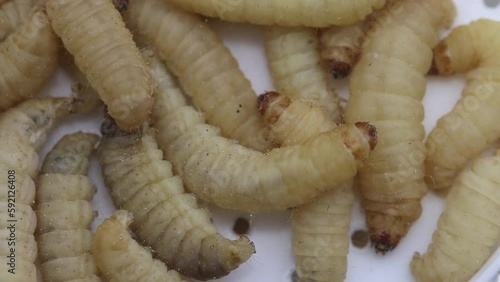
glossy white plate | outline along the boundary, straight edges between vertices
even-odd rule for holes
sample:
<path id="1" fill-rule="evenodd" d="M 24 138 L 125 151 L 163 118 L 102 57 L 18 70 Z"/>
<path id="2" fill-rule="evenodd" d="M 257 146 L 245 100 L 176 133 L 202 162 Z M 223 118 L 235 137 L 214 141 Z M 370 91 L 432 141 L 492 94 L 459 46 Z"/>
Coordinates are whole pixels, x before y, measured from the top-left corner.
<path id="1" fill-rule="evenodd" d="M 249 236 L 256 246 L 257 253 L 246 263 L 226 277 L 219 280 L 226 282 L 292 282 L 291 276 L 294 269 L 294 262 L 291 247 L 291 232 L 289 224 L 290 212 L 266 214 L 253 216 L 249 214 L 212 208 L 215 223 L 223 234 L 232 239 L 238 236 L 231 230 L 236 217 L 244 217 L 251 220 L 251 224 Z M 347 282 L 375 281 L 400 282 L 413 280 L 409 270 L 409 263 L 414 251 L 424 252 L 431 240 L 432 233 L 436 227 L 437 220 L 444 207 L 444 200 L 430 193 L 423 200 L 424 209 L 422 215 L 396 249 L 384 256 L 375 254 L 371 248 L 358 249 L 351 245 L 348 264 Z M 253 26 L 212 21 L 214 26 L 221 34 L 229 47 L 240 63 L 242 69 L 250 80 L 257 93 L 273 89 L 263 51 L 261 36 L 258 28 Z M 445 79 L 429 78 L 428 90 L 424 102 L 426 114 L 424 124 L 428 133 L 433 128 L 438 118 L 450 110 L 460 95 L 464 82 L 460 76 Z M 459 10 L 455 25 L 468 23 L 472 20 L 482 17 L 500 20 L 500 0 L 454 0 Z M 98 133 L 98 126 L 102 116 L 99 111 L 84 118 L 68 120 L 54 130 L 42 152 L 42 156 L 65 134 L 81 130 Z M 112 215 L 114 208 L 103 184 L 98 163 L 94 156 L 91 163 L 90 176 L 99 190 L 92 203 L 99 214 L 94 224 L 94 228 L 106 217 Z M 69 95 L 71 82 L 64 72 L 58 71 L 44 93 L 45 95 L 64 96 Z M 500 269 L 500 251 L 498 251 L 472 280 L 478 282 L 500 281 L 494 277 Z M 353 209 L 352 231 L 365 228 L 364 218 L 358 202 Z M 339 82 L 337 88 L 343 95 L 347 95 L 346 82 Z"/>

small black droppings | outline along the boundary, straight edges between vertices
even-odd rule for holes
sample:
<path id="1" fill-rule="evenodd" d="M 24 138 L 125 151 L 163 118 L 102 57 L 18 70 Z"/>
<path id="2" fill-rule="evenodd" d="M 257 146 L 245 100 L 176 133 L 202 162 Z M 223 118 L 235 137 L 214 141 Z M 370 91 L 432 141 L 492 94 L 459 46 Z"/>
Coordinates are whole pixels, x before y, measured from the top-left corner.
<path id="1" fill-rule="evenodd" d="M 237 218 L 233 227 L 233 231 L 237 234 L 239 235 L 243 235 L 248 234 L 248 232 L 250 228 L 250 224 L 248 220 L 244 218 L 240 217 L 238 218 Z"/>
<path id="2" fill-rule="evenodd" d="M 354 246 L 361 249 L 367 246 L 369 241 L 369 235 L 367 231 L 363 230 L 356 230 L 351 236 L 351 241 Z"/>

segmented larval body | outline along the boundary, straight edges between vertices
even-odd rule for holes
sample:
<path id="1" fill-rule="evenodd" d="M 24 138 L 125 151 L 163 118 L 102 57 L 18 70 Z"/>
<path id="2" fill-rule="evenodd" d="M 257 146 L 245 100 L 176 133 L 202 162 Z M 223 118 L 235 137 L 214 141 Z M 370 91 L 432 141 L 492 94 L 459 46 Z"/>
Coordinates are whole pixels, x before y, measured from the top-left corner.
<path id="1" fill-rule="evenodd" d="M 325 1 L 315 0 L 308 1 L 294 0 L 283 1 L 279 0 L 219 0 L 215 1 L 207 0 L 168 0 L 169 3 L 173 3 L 186 10 L 190 11 L 211 17 L 217 17 L 226 21 L 239 22 L 245 22 L 262 25 L 296 26 L 325 27 L 333 25 L 342 25 L 354 23 L 362 20 L 375 9 L 381 8 L 385 4 L 386 0 L 367 0 L 363 1 L 349 0 L 329 0 Z"/>
<path id="2" fill-rule="evenodd" d="M 92 233 L 90 229 L 95 213 L 90 202 L 96 191 L 87 174 L 89 163 L 88 159 L 100 137 L 93 134 L 78 132 L 63 137 L 46 156 L 37 180 L 36 206 L 38 255 L 40 262 L 40 269 L 43 281 L 89 281 L 100 282 L 101 280 L 91 252 L 92 244 Z"/>
<path id="3" fill-rule="evenodd" d="M 103 273 L 108 282 L 188 282 L 177 272 L 169 269 L 160 261 L 152 258 L 152 253 L 135 241 L 130 235 L 127 229 L 133 220 L 132 214 L 124 210 L 119 210 L 110 218 L 104 220 L 98 227 L 93 240 L 93 253 L 97 264 Z"/>
<path id="4" fill-rule="evenodd" d="M 0 115 L 0 176 L 0 228 L 0 234 L 6 235 L 0 237 L 0 281 L 24 282 L 37 281 L 36 268 L 34 262 L 37 256 L 37 245 L 35 241 L 34 234 L 37 223 L 37 218 L 32 208 L 35 198 L 35 185 L 33 180 L 36 176 L 39 164 L 38 151 L 45 142 L 47 133 L 57 121 L 69 114 L 71 110 L 72 99 L 47 97 L 26 101 Z"/>
<path id="5" fill-rule="evenodd" d="M 497 248 L 500 237 L 500 223 L 498 219 L 500 212 L 500 178 L 498 172 L 500 168 L 500 156 L 497 150 L 497 155 L 476 160 L 470 168 L 460 173 L 446 199 L 446 208 L 439 218 L 437 230 L 433 234 L 433 239 L 427 250 L 423 255 L 415 253 L 410 266 L 413 275 L 418 282 L 441 281 L 466 282 L 477 272 Z"/>
<path id="6" fill-rule="evenodd" d="M 333 88 L 332 82 L 327 70 L 320 57 L 317 35 L 317 30 L 310 28 L 263 27 L 264 42 L 268 65 L 270 69 L 276 89 L 281 94 L 312 101 L 317 106 L 324 108 L 330 119 L 339 124 L 342 117 L 342 110 L 339 104 L 340 100 Z"/>
<path id="7" fill-rule="evenodd" d="M 350 126 L 343 126 L 321 134 L 299 145 L 275 149 L 265 154 L 242 146 L 231 140 L 221 137 L 218 129 L 206 124 L 202 114 L 186 104 L 181 91 L 174 83 L 160 63 L 154 64 L 150 62 L 155 83 L 155 104 L 152 117 L 157 132 L 156 137 L 168 160 L 172 161 L 176 173 L 185 176 L 184 180 L 187 188 L 204 200 L 225 208 L 254 212 L 277 211 L 303 204 L 329 189 L 334 189 L 336 185 L 351 179 L 362 164 L 367 159 L 376 139 L 373 127 L 365 122 Z"/>
<path id="8" fill-rule="evenodd" d="M 126 27 L 120 14 L 110 0 L 78 0 L 70 1 L 46 0 L 47 10 L 53 29 L 62 40 L 65 48 L 74 56 L 76 65 L 85 75 L 90 83 L 99 94 L 101 98 L 107 106 L 109 114 L 115 118 L 120 127 L 128 130 L 138 128 L 148 119 L 153 102 L 151 84 L 151 78 L 147 67 L 141 58 L 140 53 L 133 40 L 132 35 Z"/>
<path id="9" fill-rule="evenodd" d="M 420 216 L 422 208 L 420 200 L 426 193 L 426 186 L 424 182 L 424 163 L 426 152 L 423 141 L 425 136 L 425 131 L 422 123 L 424 116 L 422 100 L 426 90 L 426 82 L 425 75 L 430 67 L 432 59 L 432 48 L 438 43 L 440 30 L 446 25 L 450 25 L 455 13 L 453 3 L 448 0 L 425 0 L 421 1 L 407 0 L 401 2 L 400 8 L 392 13 L 386 13 L 380 21 L 384 23 L 377 33 L 367 39 L 360 58 L 351 75 L 350 82 L 350 97 L 345 110 L 346 123 L 368 121 L 374 124 L 379 133 L 379 142 L 367 164 L 359 172 L 359 185 L 362 197 L 362 204 L 366 212 L 366 218 L 371 240 L 377 251 L 384 252 L 393 249 L 406 234 L 414 221 Z"/>
<path id="10" fill-rule="evenodd" d="M 103 138 L 98 149 L 98 153 L 105 183 L 116 206 L 131 212 L 136 220 L 132 223 L 131 227 L 143 244 L 152 248 L 155 252 L 155 256 L 166 264 L 171 269 L 176 270 L 185 275 L 200 280 L 214 279 L 224 276 L 244 262 L 256 251 L 253 245 L 246 236 L 232 241 L 219 234 L 212 222 L 208 211 L 197 207 L 196 197 L 191 194 L 185 193 L 181 177 L 173 175 L 171 164 L 163 159 L 163 154 L 157 147 L 152 129 L 137 130 L 132 132 L 120 131 L 116 124 L 110 119 L 106 119 L 101 128 Z"/>
<path id="11" fill-rule="evenodd" d="M 35 0 L 11 0 L 2 4 L 0 0 L 0 41 L 2 41 L 10 34 L 20 25 L 25 21 L 35 3 Z"/>
<path id="12" fill-rule="evenodd" d="M 291 219 L 293 235 L 292 241 L 297 274 L 302 281 L 345 281 L 347 269 L 347 258 L 350 243 L 349 236 L 349 230 L 351 215 L 351 210 L 354 199 L 352 179 L 341 185 L 335 190 L 325 193 L 308 203 L 295 208 L 292 213 Z M 266 98 L 259 99 L 262 103 L 260 107 L 265 120 L 270 127 L 273 139 L 279 143 L 288 145 L 299 144 L 319 134 L 333 129 L 336 125 L 322 109 L 309 105 L 298 99 L 293 100 L 286 96 L 275 93 L 268 93 Z"/>
<path id="13" fill-rule="evenodd" d="M 149 44 L 155 47 L 159 56 L 177 77 L 186 94 L 191 96 L 194 106 L 204 113 L 209 123 L 221 128 L 223 136 L 236 140 L 244 146 L 264 152 L 269 150 L 274 146 L 268 137 L 269 130 L 263 123 L 256 108 L 256 94 L 253 90 L 250 83 L 239 67 L 238 63 L 216 33 L 199 17 L 176 8 L 161 0 L 130 0 L 128 10 L 128 23 L 131 29 L 142 35 Z"/>
<path id="14" fill-rule="evenodd" d="M 24 100 L 34 97 L 41 89 L 52 74 L 56 67 L 58 62 L 58 54 L 59 42 L 50 25 L 46 12 L 39 7 L 34 9 L 23 23 L 11 34 L 6 39 L 0 43 L 0 111 L 4 110 Z"/>
<path id="15" fill-rule="evenodd" d="M 500 138 L 500 125 L 497 121 L 500 117 L 498 109 L 500 105 L 500 46 L 499 35 L 500 22 L 486 19 L 481 19 L 455 28 L 434 50 L 434 57 L 433 72 L 443 75 L 449 75 L 457 73 L 465 73 L 466 85 L 462 92 L 462 97 L 451 111 L 438 120 L 436 126 L 429 135 L 426 144 L 429 151 L 426 162 L 426 181 L 433 189 L 445 192 L 450 188 L 457 174 L 466 166 L 467 162 Z"/>

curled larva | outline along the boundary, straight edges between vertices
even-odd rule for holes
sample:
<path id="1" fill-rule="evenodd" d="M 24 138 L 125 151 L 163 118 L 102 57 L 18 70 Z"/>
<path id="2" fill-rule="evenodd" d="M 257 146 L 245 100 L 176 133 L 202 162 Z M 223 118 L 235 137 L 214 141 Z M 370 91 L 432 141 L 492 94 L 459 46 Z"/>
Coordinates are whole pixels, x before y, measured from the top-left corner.
<path id="1" fill-rule="evenodd" d="M 156 257 L 165 263 L 171 268 L 187 276 L 202 280 L 215 279 L 226 275 L 248 259 L 255 251 L 253 244 L 245 237 L 231 241 L 219 234 L 212 222 L 208 211 L 197 207 L 196 197 L 191 194 L 185 193 L 181 177 L 173 175 L 171 163 L 162 159 L 163 155 L 157 146 L 152 129 L 146 129 L 129 132 L 120 131 L 111 119 L 106 119 L 101 126 L 103 137 L 98 149 L 98 153 L 105 183 L 116 206 L 130 211 L 136 219 L 131 227 L 143 243 L 153 249 Z"/>
<path id="2" fill-rule="evenodd" d="M 158 50 L 158 55 L 169 67 L 177 77 L 187 95 L 191 96 L 194 106 L 204 112 L 209 123 L 221 128 L 223 136 L 236 140 L 243 145 L 261 151 L 267 151 L 274 145 L 268 139 L 268 130 L 261 120 L 256 108 L 256 95 L 248 80 L 240 69 L 237 62 L 217 34 L 212 30 L 208 24 L 198 17 L 171 6 L 163 0 L 130 0 L 128 10 L 128 23 L 131 29 L 139 33 Z"/>
<path id="3" fill-rule="evenodd" d="M 22 282 L 37 281 L 34 262 L 37 256 L 37 246 L 33 235 L 37 224 L 37 218 L 31 207 L 34 202 L 35 192 L 35 185 L 32 178 L 37 174 L 38 160 L 37 152 L 45 141 L 46 135 L 56 121 L 69 114 L 71 110 L 72 99 L 47 97 L 26 101 L 0 115 L 0 147 L 2 151 L 0 159 L 0 174 L 4 176 L 0 180 L 0 190 L 5 193 L 0 197 L 0 233 L 8 236 L 1 236 L 0 261 L 0 281 L 17 281 Z"/>
<path id="4" fill-rule="evenodd" d="M 101 98 L 107 106 L 109 114 L 114 117 L 121 128 L 132 129 L 141 126 L 149 116 L 153 102 L 151 95 L 151 86 L 150 76 L 130 33 L 126 28 L 120 14 L 109 0 L 85 0 L 69 1 L 47 0 L 46 5 L 48 14 L 54 30 L 61 38 L 65 47 L 75 58 L 76 65 L 85 75 L 90 83 L 99 94 Z"/>
<path id="5" fill-rule="evenodd" d="M 357 170 L 368 157 L 376 142 L 375 128 L 367 123 L 361 123 L 351 126 L 343 126 L 317 136 L 299 145 L 275 149 L 265 154 L 248 148 L 220 136 L 219 129 L 206 124 L 202 114 L 186 104 L 181 92 L 172 82 L 163 66 L 151 57 L 150 64 L 155 82 L 155 105 L 153 109 L 152 119 L 157 132 L 156 137 L 168 160 L 172 162 L 177 173 L 184 176 L 187 188 L 204 200 L 225 208 L 254 212 L 277 211 L 300 205 L 331 188 L 352 178 Z"/>
<path id="6" fill-rule="evenodd" d="M 34 5 L 34 0 L 12 0 L 4 4 L 0 3 L 0 42 L 4 40 L 7 36 L 15 30 L 15 28 L 25 21 L 30 11 Z"/>
<path id="7" fill-rule="evenodd" d="M 42 9 L 35 7 L 24 23 L 20 26 L 2 42 L 0 44 L 0 111 L 8 108 L 23 100 L 33 97 L 39 92 L 55 69 L 58 62 L 58 50 L 59 42 L 51 27 L 46 14 Z"/>
<path id="8" fill-rule="evenodd" d="M 335 190 L 322 194 L 311 202 L 295 208 L 292 213 L 291 219 L 293 235 L 292 239 L 293 249 L 295 257 L 297 274 L 302 281 L 344 281 L 347 270 L 347 258 L 349 247 L 349 230 L 352 206 L 354 199 L 352 188 L 352 180 L 349 180 Z M 321 133 L 329 131 L 337 125 L 320 108 L 309 105 L 298 99 L 293 101 L 288 97 L 274 93 L 267 93 L 265 99 L 258 99 L 263 103 L 259 107 L 265 109 L 262 113 L 266 121 L 270 123 L 272 138 L 280 144 L 291 145 L 301 143 Z"/>
<path id="9" fill-rule="evenodd" d="M 426 152 L 423 141 L 425 136 L 425 131 L 422 123 L 424 116 L 424 109 L 421 101 L 425 93 L 426 85 L 425 74 L 431 65 L 432 57 L 432 48 L 438 43 L 440 30 L 445 25 L 449 25 L 455 14 L 453 3 L 449 0 L 406 0 L 401 2 L 400 9 L 381 11 L 380 20 L 382 24 L 377 32 L 368 38 L 363 48 L 361 56 L 350 77 L 350 96 L 345 111 L 345 119 L 348 124 L 359 121 L 369 121 L 374 124 L 379 132 L 379 143 L 371 155 L 370 159 L 358 174 L 359 184 L 362 197 L 362 204 L 366 212 L 366 219 L 372 243 L 377 251 L 386 252 L 392 250 L 407 233 L 412 224 L 421 214 L 421 199 L 426 193 L 426 186 L 424 182 L 424 163 Z"/>
<path id="10" fill-rule="evenodd" d="M 324 1 L 316 0 L 310 1 L 256 0 L 219 0 L 215 1 L 211 0 L 168 0 L 173 3 L 186 10 L 212 17 L 217 17 L 226 21 L 239 22 L 247 22 L 255 24 L 264 25 L 296 26 L 325 27 L 333 25 L 343 25 L 357 22 L 363 19 L 375 9 L 383 7 L 385 0 L 368 0 L 364 1 L 348 0 L 330 0 Z"/>
<path id="11" fill-rule="evenodd" d="M 263 27 L 264 43 L 268 63 L 273 79 L 274 84 L 277 90 L 281 94 L 313 101 L 314 104 L 325 109 L 331 120 L 339 123 L 341 119 L 341 109 L 339 104 L 340 100 L 334 90 L 326 69 L 322 64 L 318 48 L 317 32 L 315 29 L 307 28 L 267 27 Z"/>
<path id="12" fill-rule="evenodd" d="M 99 268 L 108 282 L 188 282 L 180 274 L 172 270 L 168 270 L 166 266 L 160 261 L 153 258 L 151 252 L 137 243 L 130 235 L 127 230 L 133 219 L 132 214 L 124 210 L 119 210 L 110 218 L 104 220 L 98 227 L 94 236 L 92 248 L 96 263 Z"/>
<path id="13" fill-rule="evenodd" d="M 500 48 L 500 43 L 496 40 L 500 33 L 500 22 L 485 19 L 481 19 L 456 28 L 434 50 L 434 57 L 433 72 L 443 75 L 466 72 L 465 77 L 467 83 L 462 93 L 462 97 L 451 111 L 438 120 L 436 126 L 429 135 L 426 142 L 428 153 L 426 164 L 426 181 L 431 188 L 445 192 L 450 188 L 456 176 L 466 165 L 468 161 L 479 154 L 492 143 L 500 138 L 500 125 L 497 121 L 500 117 L 500 58 L 497 52 Z"/>
<path id="14" fill-rule="evenodd" d="M 40 269 L 43 281 L 71 281 L 79 279 L 87 281 L 100 281 L 99 275 L 91 254 L 92 234 L 90 227 L 95 214 L 90 203 L 95 191 L 87 175 L 88 165 L 88 159 L 99 138 L 97 135 L 80 132 L 64 136 L 46 156 L 37 180 L 37 230 L 38 256 L 40 260 Z"/>
<path id="15" fill-rule="evenodd" d="M 482 158 L 475 161 L 470 168 L 460 173 L 446 199 L 446 207 L 439 219 L 437 229 L 433 235 L 433 241 L 429 246 L 426 253 L 422 255 L 415 253 L 410 266 L 414 277 L 420 282 L 437 281 L 467 282 L 478 271 L 495 250 L 500 239 L 500 223 L 498 219 L 500 212 L 500 178 L 498 172 L 500 168 L 500 154 L 497 150 L 497 156 Z"/>

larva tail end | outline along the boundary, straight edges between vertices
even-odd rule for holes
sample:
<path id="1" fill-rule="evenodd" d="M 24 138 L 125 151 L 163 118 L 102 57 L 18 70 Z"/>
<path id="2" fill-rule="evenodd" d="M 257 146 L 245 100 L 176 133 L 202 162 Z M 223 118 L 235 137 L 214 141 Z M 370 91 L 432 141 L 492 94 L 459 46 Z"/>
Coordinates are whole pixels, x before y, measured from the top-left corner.
<path id="1" fill-rule="evenodd" d="M 399 235 L 395 235 L 384 232 L 379 233 L 377 232 L 370 232 L 370 239 L 372 243 L 372 245 L 377 253 L 385 254 L 390 251 L 391 251 L 398 245 L 401 238 L 401 236 Z"/>
<path id="2" fill-rule="evenodd" d="M 270 125 L 274 125 L 280 117 L 283 112 L 292 102 L 289 96 L 282 95 L 277 92 L 271 91 L 261 95 L 258 97 L 257 102 L 258 109 L 260 113 L 263 117 L 266 124 Z"/>

